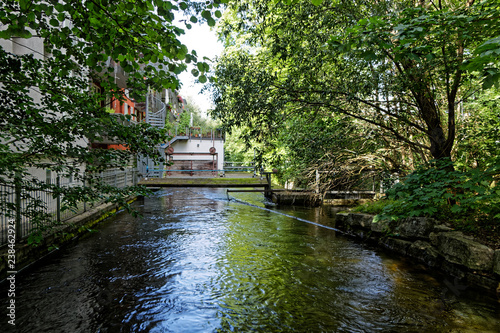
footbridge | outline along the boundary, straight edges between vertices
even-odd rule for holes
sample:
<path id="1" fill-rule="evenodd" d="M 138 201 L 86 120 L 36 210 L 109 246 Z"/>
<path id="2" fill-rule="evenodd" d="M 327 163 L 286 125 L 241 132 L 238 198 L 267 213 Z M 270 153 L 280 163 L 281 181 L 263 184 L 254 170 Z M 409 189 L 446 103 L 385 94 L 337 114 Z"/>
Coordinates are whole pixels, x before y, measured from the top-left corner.
<path id="1" fill-rule="evenodd" d="M 255 188 L 270 189 L 270 185 L 266 178 L 256 177 L 241 177 L 237 178 L 223 177 L 218 178 L 214 177 L 170 177 L 166 178 L 144 178 L 137 184 L 149 187 L 202 187 L 225 188 L 249 188 L 247 187 Z"/>

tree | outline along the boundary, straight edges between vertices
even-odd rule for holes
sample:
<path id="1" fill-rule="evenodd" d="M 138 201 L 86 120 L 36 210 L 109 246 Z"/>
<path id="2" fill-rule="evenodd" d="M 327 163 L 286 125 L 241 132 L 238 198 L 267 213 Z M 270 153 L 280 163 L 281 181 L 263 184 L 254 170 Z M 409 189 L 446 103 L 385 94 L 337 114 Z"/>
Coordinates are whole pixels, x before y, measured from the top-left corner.
<path id="1" fill-rule="evenodd" d="M 186 63 L 195 62 L 205 71 L 209 66 L 198 60 L 194 50 L 190 52 L 177 38 L 184 30 L 176 25 L 175 15 L 190 11 L 195 13 L 189 20 L 196 23 L 198 13 L 211 25 L 216 24 L 210 12 L 221 13 L 216 9 L 222 1 L 215 0 L 201 6 L 187 2 L 93 0 L 89 1 L 22 1 L 6 0 L 0 4 L 0 101 L 0 184 L 9 188 L 21 187 L 27 199 L 32 199 L 32 206 L 22 211 L 4 196 L 0 197 L 1 209 L 7 216 L 23 215 L 32 222 L 38 239 L 49 217 L 44 211 L 44 204 L 29 193 L 33 189 L 46 190 L 63 199 L 63 206 L 70 209 L 80 201 L 91 202 L 105 198 L 110 201 L 122 202 L 129 194 L 144 193 L 144 189 L 137 187 L 118 188 L 101 183 L 95 175 L 111 167 L 124 167 L 136 153 L 155 157 L 157 144 L 166 140 L 166 133 L 143 123 L 133 126 L 124 126 L 123 121 L 110 116 L 106 111 L 106 102 L 110 97 L 123 98 L 125 86 L 138 102 L 144 100 L 148 89 L 177 88 L 179 83 L 176 75 L 187 68 Z M 62 176 L 78 180 L 78 186 L 68 187 L 46 183 L 33 175 L 33 170 L 43 170 L 48 168 Z M 103 135 L 114 137 L 127 145 L 128 150 L 89 149 L 88 142 L 98 142 Z M 126 84 L 118 82 L 114 74 L 113 62 L 119 63 L 127 78 Z M 95 94 L 90 88 L 90 82 L 96 82 L 103 90 Z M 184 19 L 185 26 L 189 29 L 190 23 Z M 44 47 L 32 48 L 35 43 Z"/>
<path id="2" fill-rule="evenodd" d="M 485 70 L 486 87 L 497 79 L 495 65 L 498 61 L 496 32 L 499 26 L 500 5 L 495 1 L 478 2 L 470 1 L 441 1 L 436 4 L 431 1 L 362 1 L 358 2 L 324 1 L 277 3 L 262 1 L 240 1 L 231 4 L 221 25 L 228 47 L 237 43 L 251 47 L 229 50 L 217 65 L 214 100 L 216 104 L 214 115 L 219 117 L 229 126 L 250 125 L 255 136 L 266 136 L 286 118 L 299 117 L 313 109 L 320 116 L 343 114 L 377 130 L 380 137 L 396 139 L 400 147 L 410 146 L 412 158 L 418 161 L 451 156 L 456 137 L 457 105 L 468 98 L 480 85 L 470 70 Z"/>

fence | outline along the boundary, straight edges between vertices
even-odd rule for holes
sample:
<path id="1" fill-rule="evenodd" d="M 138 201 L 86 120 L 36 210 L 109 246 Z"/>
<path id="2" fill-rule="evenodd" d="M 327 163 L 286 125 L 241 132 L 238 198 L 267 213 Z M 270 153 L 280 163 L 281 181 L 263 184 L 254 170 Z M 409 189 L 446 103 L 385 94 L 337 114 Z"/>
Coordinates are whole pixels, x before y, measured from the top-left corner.
<path id="1" fill-rule="evenodd" d="M 44 217 L 45 224 L 63 223 L 69 219 L 85 212 L 95 206 L 103 203 L 104 199 L 99 202 L 94 202 L 91 204 L 84 202 L 77 203 L 77 207 L 72 209 L 62 210 L 61 204 L 62 198 L 56 195 L 51 191 L 41 188 L 33 183 L 25 182 L 16 186 L 4 184 L 0 184 L 0 201 L 2 210 L 0 212 L 0 246 L 4 246 L 7 242 L 9 227 L 9 223 L 15 223 L 16 229 L 16 238 L 21 239 L 27 237 L 33 230 L 36 227 L 29 218 L 35 213 Z M 124 170 L 108 170 L 102 173 L 98 176 L 104 184 L 110 185 L 119 188 L 137 184 L 137 169 L 126 169 Z M 68 178 L 58 177 L 52 177 L 45 180 L 49 183 L 64 187 L 71 187 L 84 185 L 81 183 Z M 7 214 L 10 210 L 11 214 Z"/>
<path id="2" fill-rule="evenodd" d="M 227 172 L 248 172 L 252 171 L 254 176 L 255 177 L 257 173 L 257 168 L 256 170 L 255 162 L 246 163 L 244 162 L 237 162 L 225 161 L 224 164 L 224 173 Z"/>
<path id="3" fill-rule="evenodd" d="M 224 132 L 220 129 L 205 129 L 198 127 L 180 127 L 176 126 L 174 130 L 169 132 L 169 135 L 176 137 L 177 136 L 185 136 L 189 138 L 197 138 L 210 140 L 219 139 L 224 139 Z"/>

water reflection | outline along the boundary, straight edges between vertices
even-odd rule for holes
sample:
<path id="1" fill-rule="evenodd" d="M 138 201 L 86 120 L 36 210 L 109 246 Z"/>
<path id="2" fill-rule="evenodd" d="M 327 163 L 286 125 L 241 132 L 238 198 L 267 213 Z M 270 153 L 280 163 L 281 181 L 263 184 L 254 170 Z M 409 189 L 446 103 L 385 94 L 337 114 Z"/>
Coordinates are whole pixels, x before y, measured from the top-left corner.
<path id="1" fill-rule="evenodd" d="M 30 271 L 18 276 L 17 320 L 19 332 L 348 332 L 430 332 L 499 331 L 500 308 L 494 300 L 480 299 L 471 291 L 465 291 L 450 302 L 443 298 L 444 277 L 429 274 L 424 269 L 409 262 L 388 256 L 363 244 L 356 243 L 331 230 L 257 208 L 228 201 L 224 190 L 190 189 L 159 191 L 155 196 L 136 203 L 144 216 L 137 219 L 120 214 L 95 233 Z M 288 208 L 280 211 L 320 224 L 331 225 L 332 212 L 327 209 Z M 240 198 L 264 207 L 260 197 L 245 192 Z"/>

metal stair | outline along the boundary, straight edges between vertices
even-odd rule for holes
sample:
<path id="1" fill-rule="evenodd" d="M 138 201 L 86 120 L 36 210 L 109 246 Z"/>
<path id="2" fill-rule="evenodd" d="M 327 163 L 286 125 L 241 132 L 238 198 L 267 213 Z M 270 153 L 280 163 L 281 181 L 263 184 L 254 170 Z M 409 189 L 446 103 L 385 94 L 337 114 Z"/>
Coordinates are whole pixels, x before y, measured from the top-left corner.
<path id="1" fill-rule="evenodd" d="M 146 112 L 146 123 L 147 123 L 154 127 L 160 128 L 164 128 L 166 116 L 166 105 L 160 98 L 156 97 L 154 91 L 147 94 L 146 103 L 141 103 L 140 108 L 145 108 Z M 165 168 L 163 163 L 158 164 L 154 163 L 152 159 L 147 156 L 139 155 L 137 166 L 140 173 L 145 177 L 161 177 L 161 173 L 153 170 L 161 170 Z M 157 148 L 161 156 L 165 159 L 165 150 L 160 144 Z"/>
<path id="2" fill-rule="evenodd" d="M 156 97 L 153 93 L 148 93 L 146 101 L 146 123 L 147 123 L 155 127 L 163 128 L 165 126 L 166 110 L 166 104 L 160 100 L 162 99 Z"/>

